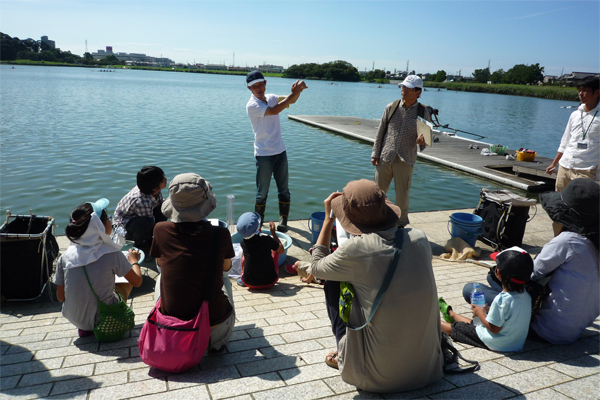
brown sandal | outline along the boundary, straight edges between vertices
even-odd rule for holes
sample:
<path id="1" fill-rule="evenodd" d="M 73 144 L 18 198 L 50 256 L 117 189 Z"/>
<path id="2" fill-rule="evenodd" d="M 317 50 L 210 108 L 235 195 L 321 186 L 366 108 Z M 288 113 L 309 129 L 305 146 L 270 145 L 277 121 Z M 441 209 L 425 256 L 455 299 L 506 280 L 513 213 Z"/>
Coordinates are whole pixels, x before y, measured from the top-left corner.
<path id="1" fill-rule="evenodd" d="M 338 352 L 337 350 L 329 353 L 326 357 L 325 361 L 327 365 L 333 368 L 338 369 Z"/>

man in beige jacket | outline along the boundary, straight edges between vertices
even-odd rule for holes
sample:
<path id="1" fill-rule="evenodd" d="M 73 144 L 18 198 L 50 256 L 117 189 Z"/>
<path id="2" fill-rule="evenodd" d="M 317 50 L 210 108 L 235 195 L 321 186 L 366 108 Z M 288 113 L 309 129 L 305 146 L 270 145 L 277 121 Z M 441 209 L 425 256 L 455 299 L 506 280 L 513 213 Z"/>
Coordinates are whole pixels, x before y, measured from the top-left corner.
<path id="1" fill-rule="evenodd" d="M 327 308 L 339 349 L 327 355 L 326 364 L 340 368 L 342 380 L 364 390 L 376 392 L 397 392 L 417 389 L 441 379 L 443 375 L 443 356 L 440 343 L 440 322 L 436 287 L 432 267 L 432 255 L 430 245 L 424 233 L 416 229 L 400 229 L 396 227 L 401 210 L 389 201 L 381 189 L 372 181 L 360 180 L 348 183 L 342 193 L 334 193 L 325 200 L 325 218 L 320 235 L 312 253 L 312 263 L 298 263 L 298 275 L 326 279 L 325 291 Z M 394 254 L 395 235 L 403 235 L 403 243 L 397 267 L 378 309 L 369 324 L 361 330 L 348 330 L 337 312 L 341 281 L 351 283 L 354 287 L 355 295 L 348 326 L 361 327 L 366 321 Z M 346 232 L 354 236 L 346 241 L 333 253 L 329 254 L 330 233 L 336 218 Z"/>

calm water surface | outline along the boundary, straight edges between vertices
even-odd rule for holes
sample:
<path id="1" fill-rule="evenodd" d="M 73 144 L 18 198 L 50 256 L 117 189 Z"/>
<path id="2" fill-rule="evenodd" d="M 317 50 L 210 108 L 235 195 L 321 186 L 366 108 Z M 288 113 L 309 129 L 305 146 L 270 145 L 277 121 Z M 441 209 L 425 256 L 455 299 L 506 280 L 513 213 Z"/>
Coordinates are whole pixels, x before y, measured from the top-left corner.
<path id="1" fill-rule="evenodd" d="M 179 173 L 196 172 L 211 182 L 220 204 L 211 216 L 226 219 L 226 195 L 236 195 L 236 216 L 253 209 L 255 190 L 255 160 L 253 156 L 253 132 L 244 108 L 251 93 L 245 88 L 245 77 L 201 74 L 122 70 L 108 73 L 96 69 L 52 67 L 0 66 L 0 209 L 22 214 L 32 209 L 35 214 L 55 216 L 62 232 L 70 211 L 80 203 L 106 196 L 111 202 L 109 212 L 135 184 L 136 172 L 144 165 L 157 165 L 164 169 L 169 180 Z M 312 211 L 321 211 L 323 199 L 334 190 L 341 190 L 349 180 L 374 177 L 370 161 L 371 145 L 330 133 L 287 119 L 287 114 L 340 115 L 379 119 L 386 105 L 400 96 L 400 90 L 394 85 L 339 83 L 308 81 L 308 87 L 296 104 L 281 114 L 281 125 L 290 165 L 290 188 L 292 195 L 291 219 L 307 219 Z M 571 110 L 559 108 L 576 103 L 511 96 L 460 92 L 428 91 L 423 93 L 422 102 L 440 109 L 440 122 L 462 130 L 487 136 L 484 141 L 516 148 L 530 148 L 547 157 L 554 157 Z M 411 194 L 411 212 L 475 207 L 481 187 L 498 188 L 498 184 L 418 160 L 414 173 Z M 270 78 L 267 92 L 288 95 L 293 79 Z M 266 219 L 277 219 L 277 188 L 272 181 Z"/>

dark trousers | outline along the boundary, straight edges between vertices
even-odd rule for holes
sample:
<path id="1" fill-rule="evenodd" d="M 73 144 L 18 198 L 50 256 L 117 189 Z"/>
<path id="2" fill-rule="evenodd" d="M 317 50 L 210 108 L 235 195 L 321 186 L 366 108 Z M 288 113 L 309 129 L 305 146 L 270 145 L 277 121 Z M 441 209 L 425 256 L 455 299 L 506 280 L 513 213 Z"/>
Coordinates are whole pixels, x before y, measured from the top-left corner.
<path id="1" fill-rule="evenodd" d="M 335 281 L 326 281 L 324 285 L 325 298 L 328 315 L 332 325 L 332 331 L 336 339 L 336 343 L 339 345 L 340 340 L 346 335 L 346 325 L 339 315 L 340 283 Z"/>
<path id="2" fill-rule="evenodd" d="M 126 239 L 134 241 L 134 246 L 142 250 L 149 255 L 149 252 L 153 237 L 153 231 L 155 223 L 165 221 L 168 219 L 161 213 L 161 205 L 157 205 L 153 210 L 154 218 L 148 216 L 140 217 L 135 217 L 129 220 L 125 228 L 127 232 Z"/>

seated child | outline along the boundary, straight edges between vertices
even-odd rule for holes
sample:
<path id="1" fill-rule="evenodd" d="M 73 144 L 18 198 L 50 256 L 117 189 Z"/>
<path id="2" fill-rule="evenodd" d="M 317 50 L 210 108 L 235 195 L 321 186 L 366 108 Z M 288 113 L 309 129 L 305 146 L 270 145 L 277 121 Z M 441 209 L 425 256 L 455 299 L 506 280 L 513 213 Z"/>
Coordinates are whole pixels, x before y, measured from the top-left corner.
<path id="1" fill-rule="evenodd" d="M 243 238 L 240 243 L 243 252 L 242 261 L 242 274 L 238 284 L 242 284 L 252 289 L 265 289 L 273 286 L 279 280 L 279 255 L 284 253 L 284 248 L 277 235 L 274 223 L 270 221 L 269 226 L 272 237 L 260 232 L 261 222 L 260 215 L 255 212 L 247 212 L 238 219 L 237 226 L 237 230 Z"/>
<path id="2" fill-rule="evenodd" d="M 508 352 L 522 350 L 528 333 L 531 314 L 531 297 L 524 289 L 524 285 L 533 272 L 533 261 L 527 251 L 515 246 L 498 253 L 493 253 L 491 257 L 496 260 L 497 266 L 495 272 L 502 285 L 503 291 L 495 297 L 490 307 L 487 316 L 483 308 L 471 305 L 472 313 L 481 320 L 482 325 L 474 326 L 471 319 L 457 314 L 446 303 L 443 298 L 439 298 L 440 309 L 445 320 L 441 322 L 441 329 L 451 336 L 452 340 L 495 351 Z"/>
<path id="3" fill-rule="evenodd" d="M 154 166 L 144 166 L 137 174 L 137 185 L 126 195 L 119 202 L 115 210 L 113 218 L 113 224 L 115 228 L 122 227 L 126 230 L 125 239 L 134 241 L 134 246 L 144 251 L 147 256 L 149 255 L 150 246 L 152 242 L 153 232 L 155 223 L 167 220 L 161 212 L 161 207 L 163 200 L 161 190 L 166 187 L 166 178 L 162 169 Z"/>

